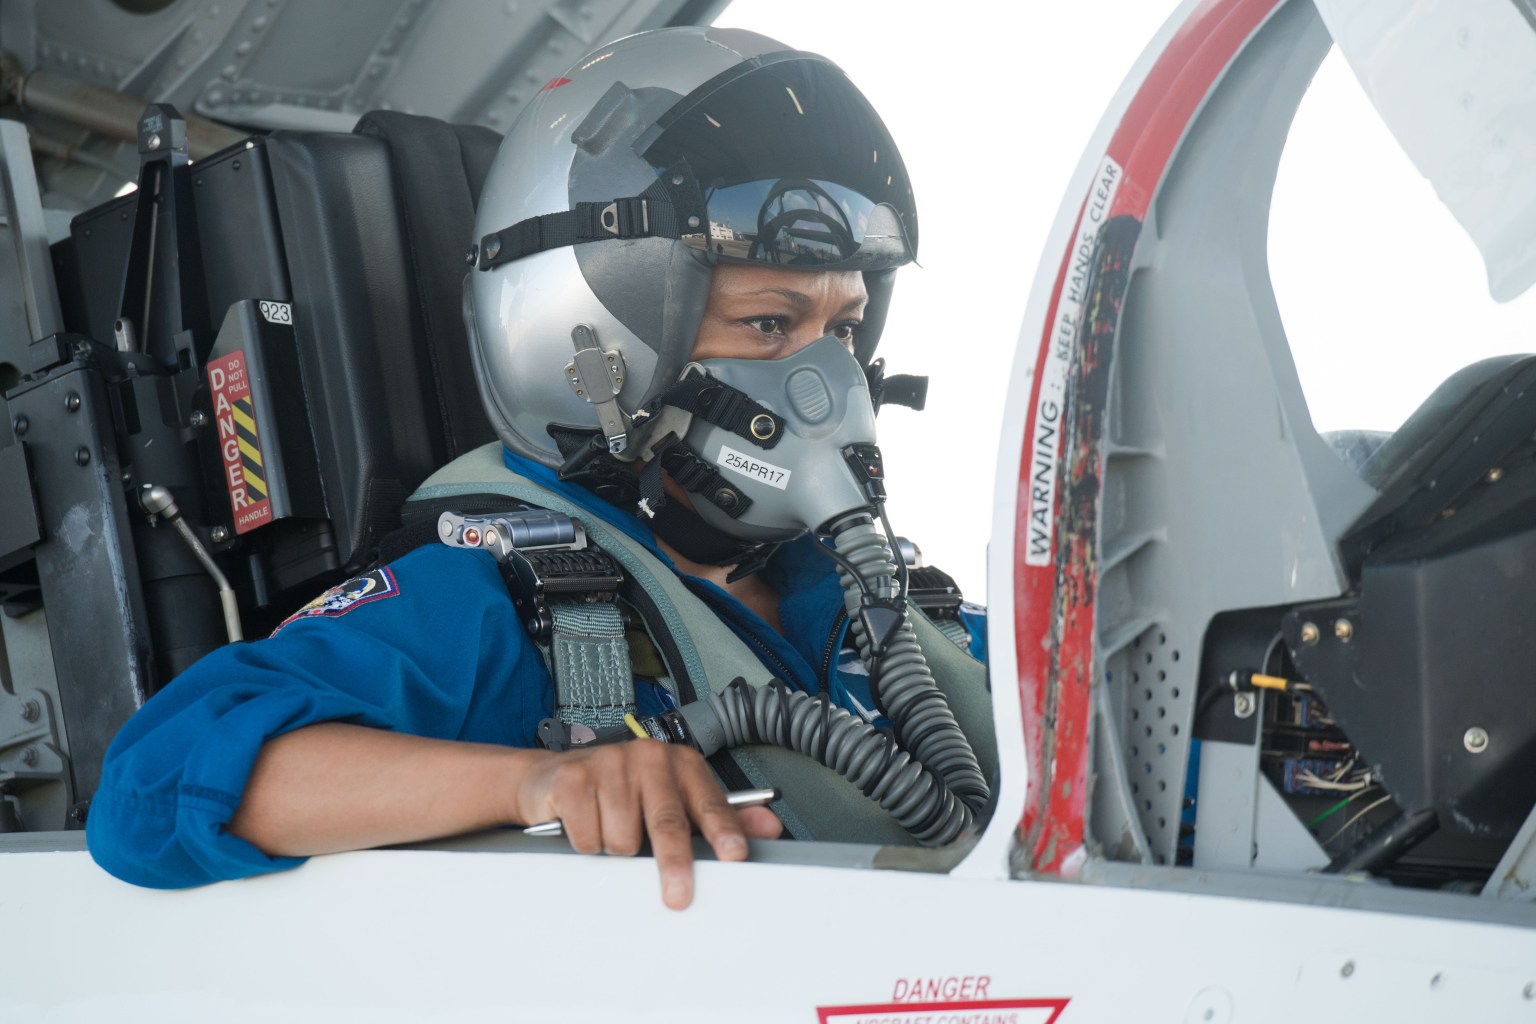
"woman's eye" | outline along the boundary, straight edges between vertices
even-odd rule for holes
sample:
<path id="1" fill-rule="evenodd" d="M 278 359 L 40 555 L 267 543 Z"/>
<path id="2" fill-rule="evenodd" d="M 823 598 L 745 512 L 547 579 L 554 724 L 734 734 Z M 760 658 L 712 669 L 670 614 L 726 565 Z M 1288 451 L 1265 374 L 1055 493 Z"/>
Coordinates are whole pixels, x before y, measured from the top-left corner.
<path id="1" fill-rule="evenodd" d="M 830 332 L 835 338 L 846 345 L 852 344 L 856 337 L 860 324 L 853 322 L 835 325 Z"/>
<path id="2" fill-rule="evenodd" d="M 756 317 L 743 321 L 746 325 L 761 334 L 768 337 L 783 337 L 787 332 L 787 319 L 782 317 Z"/>

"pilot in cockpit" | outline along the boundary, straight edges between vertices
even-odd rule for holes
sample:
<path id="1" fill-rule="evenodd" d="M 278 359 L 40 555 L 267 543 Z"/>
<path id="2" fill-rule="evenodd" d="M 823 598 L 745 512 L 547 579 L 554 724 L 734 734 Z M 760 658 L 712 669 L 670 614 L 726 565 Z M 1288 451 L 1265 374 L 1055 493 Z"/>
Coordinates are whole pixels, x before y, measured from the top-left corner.
<path id="1" fill-rule="evenodd" d="M 631 855 L 650 841 L 667 906 L 684 908 L 693 897 L 691 832 L 701 832 L 721 860 L 745 859 L 750 836 L 940 845 L 968 834 L 987 810 L 996 759 L 982 657 L 984 622 L 943 574 L 915 563 L 888 520 L 874 415 L 882 403 L 921 404 L 919 379 L 885 375 L 875 356 L 896 268 L 915 259 L 919 224 L 901 155 L 867 101 L 832 63 L 748 32 L 695 27 L 641 34 L 598 49 L 547 85 L 505 138 L 480 199 L 463 299 L 482 399 L 501 441 L 447 465 L 412 496 L 386 562 L 316 598 L 263 641 L 220 648 L 153 697 L 116 737 L 88 822 L 90 850 L 106 869 L 137 884 L 175 888 L 292 867 L 308 855 L 425 840 L 487 828 L 557 823 L 577 852 Z M 771 787 L 783 796 L 770 807 L 730 807 L 726 793 Z"/>

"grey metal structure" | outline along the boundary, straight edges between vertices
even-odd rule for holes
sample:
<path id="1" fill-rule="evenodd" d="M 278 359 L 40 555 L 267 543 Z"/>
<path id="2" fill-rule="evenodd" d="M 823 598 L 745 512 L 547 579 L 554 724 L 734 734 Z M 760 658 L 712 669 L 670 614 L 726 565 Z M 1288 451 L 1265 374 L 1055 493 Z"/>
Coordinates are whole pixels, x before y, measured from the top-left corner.
<path id="1" fill-rule="evenodd" d="M 1107 405 L 1097 621 L 1102 683 L 1097 690 L 1093 835 L 1113 856 L 1173 864 L 1179 833 L 1204 638 L 1212 619 L 1223 612 L 1336 596 L 1347 587 L 1334 549 L 1339 536 L 1376 495 L 1313 431 L 1270 285 L 1266 254 L 1269 197 L 1290 120 L 1331 40 L 1308 3 L 1292 3 L 1276 13 L 1229 69 L 1189 127 L 1136 242 L 1132 274 L 1112 361 Z M 1197 834 L 1196 863 L 1206 842 L 1241 851 L 1234 861 L 1252 864 L 1260 786 L 1255 751 L 1251 770 L 1202 776 L 1201 803 L 1225 824 Z M 1235 857 L 1224 851 L 1213 859 L 1232 866 Z"/>
<path id="2" fill-rule="evenodd" d="M 319 3 L 292 0 L 9 0 L 0 7 L 0 48 L 18 61 L 0 83 L 24 91 L 26 75 L 39 72 L 52 78 L 57 92 L 74 83 L 81 111 L 102 105 L 92 88 L 115 90 L 143 100 L 172 103 L 185 113 L 248 130 L 296 129 L 350 131 L 360 115 L 371 110 L 400 110 L 504 131 L 531 96 L 582 53 L 603 40 L 669 24 L 709 24 L 726 0 L 451 0 L 359 0 Z M 137 171 L 137 153 L 120 138 L 105 138 L 55 116 L 30 118 L 46 154 L 43 176 L 52 205 L 84 207 L 106 199 Z"/>

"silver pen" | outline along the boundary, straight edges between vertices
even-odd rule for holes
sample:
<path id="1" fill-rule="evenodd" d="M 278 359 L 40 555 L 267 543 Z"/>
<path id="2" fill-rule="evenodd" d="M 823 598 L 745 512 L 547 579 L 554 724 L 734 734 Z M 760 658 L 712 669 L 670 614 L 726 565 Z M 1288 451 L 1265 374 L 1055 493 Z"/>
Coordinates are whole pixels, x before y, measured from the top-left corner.
<path id="1" fill-rule="evenodd" d="M 737 808 L 766 805 L 781 799 L 782 793 L 776 786 L 756 789 L 726 792 L 726 801 L 729 806 Z M 563 823 L 558 819 L 529 826 L 522 829 L 523 834 L 532 836 L 557 837 L 564 835 Z"/>

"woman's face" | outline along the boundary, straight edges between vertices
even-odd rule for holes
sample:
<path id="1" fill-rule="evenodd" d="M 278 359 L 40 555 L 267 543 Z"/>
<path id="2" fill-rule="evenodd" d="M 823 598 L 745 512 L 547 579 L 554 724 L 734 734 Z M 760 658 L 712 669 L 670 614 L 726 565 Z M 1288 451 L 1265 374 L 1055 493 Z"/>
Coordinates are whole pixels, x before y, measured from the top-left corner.
<path id="1" fill-rule="evenodd" d="M 727 358 L 776 359 L 787 357 L 826 335 L 833 335 L 851 349 L 868 297 L 859 271 L 794 270 L 752 265 L 720 265 L 713 269 L 710 291 L 691 359 Z"/>

